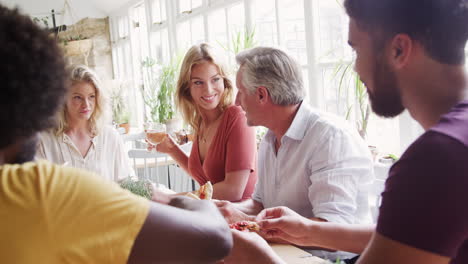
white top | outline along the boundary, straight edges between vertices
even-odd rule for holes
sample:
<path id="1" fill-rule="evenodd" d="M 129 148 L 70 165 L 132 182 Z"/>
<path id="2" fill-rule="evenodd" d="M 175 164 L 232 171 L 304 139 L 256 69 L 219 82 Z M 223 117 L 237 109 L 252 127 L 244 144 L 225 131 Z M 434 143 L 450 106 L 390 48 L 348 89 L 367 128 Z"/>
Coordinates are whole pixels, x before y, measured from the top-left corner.
<path id="1" fill-rule="evenodd" d="M 331 222 L 344 223 L 361 223 L 368 214 L 369 207 L 366 198 L 367 194 L 358 197 L 374 179 L 371 155 L 366 145 L 355 130 L 347 126 L 346 122 L 330 114 L 316 112 L 306 105 L 302 103 L 290 127 L 281 140 L 281 146 L 275 155 L 275 137 L 273 132 L 269 130 L 260 144 L 258 156 L 258 180 L 253 199 L 262 203 L 265 208 L 277 206 L 286 206 L 306 217 L 317 217 L 325 219 Z"/>
<path id="2" fill-rule="evenodd" d="M 85 157 L 82 156 L 78 149 L 69 137 L 64 133 L 56 137 L 53 133 L 47 132 L 41 134 L 38 149 L 36 156 L 37 159 L 45 159 L 57 164 L 86 169 L 101 175 L 105 179 L 115 181 L 120 180 L 133 174 L 133 170 L 131 169 L 127 153 L 124 147 L 122 139 L 116 130 L 110 126 L 105 126 L 99 134 L 92 139 L 91 147 Z"/>
<path id="3" fill-rule="evenodd" d="M 281 146 L 275 155 L 275 136 L 271 130 L 267 132 L 259 147 L 258 158 L 258 181 L 252 198 L 263 204 L 264 208 L 269 208 L 277 206 L 284 206 L 288 207 L 305 217 L 316 217 L 325 219 L 330 222 L 341 223 L 368 223 L 370 219 L 369 207 L 366 190 L 373 180 L 373 164 L 370 151 L 355 129 L 348 126 L 346 121 L 327 113 L 319 113 L 302 103 L 291 125 L 281 140 Z M 316 251 L 312 251 L 317 255 L 325 256 Z M 326 257 L 333 257 L 332 253 Z"/>

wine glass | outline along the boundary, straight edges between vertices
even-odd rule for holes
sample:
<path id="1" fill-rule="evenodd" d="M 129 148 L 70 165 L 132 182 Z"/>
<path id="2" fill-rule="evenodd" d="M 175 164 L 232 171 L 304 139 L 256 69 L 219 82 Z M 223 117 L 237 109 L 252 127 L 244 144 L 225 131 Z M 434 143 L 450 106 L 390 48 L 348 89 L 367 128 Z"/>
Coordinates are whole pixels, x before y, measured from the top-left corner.
<path id="1" fill-rule="evenodd" d="M 154 124 L 149 124 L 146 130 L 145 130 L 147 142 L 148 141 L 151 145 L 155 146 L 161 142 L 163 141 L 163 140 L 166 136 L 166 128 L 164 124 L 156 123 L 152 123 Z"/>

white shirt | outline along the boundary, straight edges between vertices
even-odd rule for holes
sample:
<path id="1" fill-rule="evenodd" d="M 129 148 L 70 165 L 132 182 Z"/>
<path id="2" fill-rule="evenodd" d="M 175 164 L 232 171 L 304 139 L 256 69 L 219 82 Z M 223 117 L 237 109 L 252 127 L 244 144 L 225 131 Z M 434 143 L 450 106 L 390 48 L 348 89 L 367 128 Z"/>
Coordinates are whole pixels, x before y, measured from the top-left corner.
<path id="1" fill-rule="evenodd" d="M 370 151 L 355 129 L 348 126 L 346 121 L 327 113 L 319 113 L 302 103 L 291 125 L 281 140 L 281 146 L 275 155 L 275 136 L 271 130 L 267 132 L 260 145 L 258 156 L 258 181 L 252 198 L 263 204 L 264 208 L 269 208 L 279 206 L 287 206 L 306 218 L 314 217 L 323 218 L 330 222 L 341 223 L 368 223 L 370 219 L 369 208 L 366 190 L 373 180 L 373 166 Z M 331 258 L 338 256 L 333 254 L 325 255 L 313 250 L 314 254 Z"/>
<path id="2" fill-rule="evenodd" d="M 362 223 L 369 214 L 369 208 L 366 197 L 367 193 L 362 193 L 366 186 L 373 181 L 373 165 L 368 148 L 355 130 L 347 126 L 345 121 L 329 114 L 319 113 L 302 103 L 291 125 L 281 140 L 281 146 L 275 155 L 275 137 L 272 131 L 268 131 L 260 145 L 258 156 L 258 180 L 253 199 L 263 204 L 265 208 L 280 206 L 287 206 L 305 217 L 317 217 L 338 223 Z"/>
<path id="3" fill-rule="evenodd" d="M 64 133 L 58 136 L 49 132 L 41 133 L 36 159 L 45 159 L 60 165 L 65 164 L 68 166 L 85 169 L 97 173 L 105 179 L 113 181 L 117 181 L 129 176 L 133 175 L 133 171 L 129 165 L 129 159 L 120 136 L 114 128 L 110 126 L 105 126 L 99 134 L 93 138 L 91 146 L 87 154 L 84 158 L 69 136 Z"/>

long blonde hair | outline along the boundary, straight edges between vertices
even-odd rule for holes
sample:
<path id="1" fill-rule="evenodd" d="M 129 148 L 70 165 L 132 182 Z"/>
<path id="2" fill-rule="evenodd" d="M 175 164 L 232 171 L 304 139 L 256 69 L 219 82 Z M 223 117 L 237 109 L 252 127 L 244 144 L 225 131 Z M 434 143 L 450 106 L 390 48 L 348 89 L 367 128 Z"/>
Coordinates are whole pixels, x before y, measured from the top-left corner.
<path id="1" fill-rule="evenodd" d="M 224 91 L 219 104 L 218 107 L 223 112 L 227 107 L 233 103 L 233 87 L 232 82 L 228 77 L 228 69 L 225 61 L 225 57 L 207 43 L 202 43 L 193 46 L 188 50 L 183 60 L 176 88 L 175 101 L 177 109 L 181 113 L 185 123 L 189 124 L 193 128 L 194 132 L 198 134 L 201 123 L 201 115 L 198 108 L 195 104 L 190 92 L 190 81 L 192 68 L 196 65 L 207 61 L 212 63 L 218 67 L 219 73 L 223 79 L 224 83 Z"/>
<path id="2" fill-rule="evenodd" d="M 102 88 L 101 83 L 96 73 L 88 67 L 84 65 L 70 65 L 68 71 L 69 75 L 70 85 L 73 85 L 77 83 L 84 82 L 91 84 L 95 88 L 96 98 L 95 108 L 88 121 L 90 130 L 93 136 L 97 135 L 101 132 L 102 128 L 106 121 L 105 107 L 107 102 L 106 97 Z M 58 119 L 57 126 L 55 130 L 55 134 L 58 135 L 63 134 L 69 127 L 67 116 L 66 100 L 58 114 Z"/>

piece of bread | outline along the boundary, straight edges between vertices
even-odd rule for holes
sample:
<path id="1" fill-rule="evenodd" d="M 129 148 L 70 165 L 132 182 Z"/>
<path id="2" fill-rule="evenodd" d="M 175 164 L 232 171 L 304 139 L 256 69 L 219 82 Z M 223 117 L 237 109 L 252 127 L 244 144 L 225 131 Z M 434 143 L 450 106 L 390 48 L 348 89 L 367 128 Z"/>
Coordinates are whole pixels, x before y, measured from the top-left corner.
<path id="1" fill-rule="evenodd" d="M 186 196 L 196 200 L 200 200 L 200 198 L 196 195 L 190 192 L 186 193 L 185 196 Z"/>
<path id="2" fill-rule="evenodd" d="M 196 191 L 196 193 L 201 200 L 210 200 L 212 199 L 213 191 L 213 187 L 210 181 L 209 180 L 206 184 L 202 185 L 198 191 Z"/>

